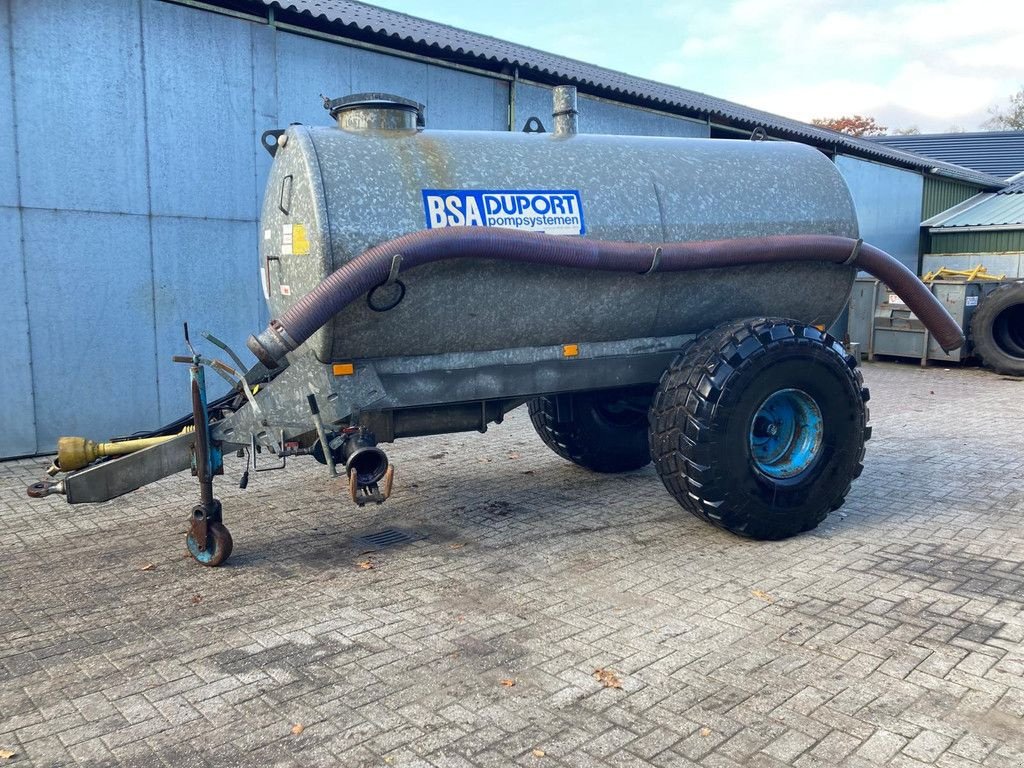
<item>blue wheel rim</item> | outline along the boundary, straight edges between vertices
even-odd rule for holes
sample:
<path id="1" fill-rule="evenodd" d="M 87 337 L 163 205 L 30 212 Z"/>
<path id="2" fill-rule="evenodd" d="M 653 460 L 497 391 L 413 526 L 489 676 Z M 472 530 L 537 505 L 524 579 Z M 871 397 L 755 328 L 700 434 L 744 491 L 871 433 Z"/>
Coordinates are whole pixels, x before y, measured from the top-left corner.
<path id="1" fill-rule="evenodd" d="M 207 549 L 203 550 L 199 549 L 198 543 L 190 532 L 187 536 L 187 546 L 192 557 L 200 563 L 209 563 L 214 559 L 216 552 L 216 544 L 213 538 L 212 531 L 208 533 L 207 542 Z"/>
<path id="2" fill-rule="evenodd" d="M 751 458 L 757 470 L 768 478 L 779 480 L 790 479 L 808 470 L 815 462 L 820 454 L 823 436 L 823 422 L 820 409 L 812 397 L 800 389 L 784 389 L 775 392 L 765 399 L 754 415 L 749 428 L 749 445 Z"/>

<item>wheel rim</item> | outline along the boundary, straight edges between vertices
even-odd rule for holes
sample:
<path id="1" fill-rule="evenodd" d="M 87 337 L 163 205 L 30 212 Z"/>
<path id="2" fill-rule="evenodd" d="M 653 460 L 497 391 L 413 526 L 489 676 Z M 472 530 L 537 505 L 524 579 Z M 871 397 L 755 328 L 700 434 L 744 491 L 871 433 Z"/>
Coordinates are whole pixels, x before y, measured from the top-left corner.
<path id="1" fill-rule="evenodd" d="M 783 389 L 772 394 L 765 400 L 754 414 L 749 431 L 749 445 L 752 460 L 757 470 L 771 479 L 788 479 L 800 474 L 810 468 L 819 456 L 823 437 L 823 422 L 820 409 L 812 397 L 800 389 Z"/>
<path id="2" fill-rule="evenodd" d="M 208 525 L 206 548 L 201 550 L 190 529 L 186 537 L 187 548 L 194 559 L 201 564 L 213 566 L 222 564 L 230 555 L 233 543 L 229 531 L 219 522 L 211 521 Z"/>
<path id="3" fill-rule="evenodd" d="M 211 563 L 215 558 L 217 554 L 217 542 L 211 529 L 207 537 L 207 549 L 200 549 L 197 542 L 190 532 L 187 537 L 187 546 L 193 558 L 203 564 Z"/>

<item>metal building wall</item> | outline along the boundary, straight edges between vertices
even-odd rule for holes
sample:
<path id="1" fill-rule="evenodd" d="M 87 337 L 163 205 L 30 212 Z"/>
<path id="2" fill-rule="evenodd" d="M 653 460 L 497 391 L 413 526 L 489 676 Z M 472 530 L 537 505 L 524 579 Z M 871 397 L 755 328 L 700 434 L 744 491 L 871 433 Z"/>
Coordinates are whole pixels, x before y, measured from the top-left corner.
<path id="1" fill-rule="evenodd" d="M 923 178 L 921 174 L 839 154 L 834 161 L 849 187 L 857 211 L 860 235 L 866 241 L 887 251 L 916 273 L 918 269 Z"/>
<path id="2" fill-rule="evenodd" d="M 710 134 L 708 124 L 685 118 L 631 107 L 581 94 L 577 100 L 580 113 L 579 128 L 580 132 L 609 134 L 707 138 Z M 515 87 L 515 130 L 522 130 L 529 117 L 537 117 L 548 132 L 553 129 L 551 88 L 518 80 Z"/>
<path id="3" fill-rule="evenodd" d="M 17 177 L 17 151 L 15 143 L 11 62 L 10 11 L 6 4 L 0 4 L 0 51 L 3 57 L 0 61 L 0 115 L 6 116 L 0 120 L 0 284 L 4 289 L 4 297 L 0 304 L 0 328 L 4 328 L 4 362 L 0 370 L 0 456 L 34 452 L 36 444 L 30 349 L 28 335 L 28 324 L 24 262 L 21 251 L 21 223 Z"/>
<path id="4" fill-rule="evenodd" d="M 0 114 L 12 116 L 0 122 L 0 284 L 7 290 L 0 308 L 0 325 L 5 331 L 5 364 L 0 377 L 0 458 L 50 451 L 61 433 L 101 437 L 158 426 L 188 411 L 187 374 L 169 358 L 183 349 L 181 322 L 188 320 L 194 332 L 209 329 L 243 353 L 246 335 L 267 322 L 255 264 L 258 207 L 271 158 L 258 146 L 261 131 L 294 122 L 326 123 L 319 96 L 370 90 L 390 91 L 424 102 L 431 128 L 507 130 L 511 82 L 285 32 L 263 24 L 156 0 L 4 0 L 0 4 Z M 585 97 L 583 131 L 669 135 L 708 135 L 701 123 Z M 520 114 L 551 115 L 548 89 L 520 82 L 515 91 Z"/>

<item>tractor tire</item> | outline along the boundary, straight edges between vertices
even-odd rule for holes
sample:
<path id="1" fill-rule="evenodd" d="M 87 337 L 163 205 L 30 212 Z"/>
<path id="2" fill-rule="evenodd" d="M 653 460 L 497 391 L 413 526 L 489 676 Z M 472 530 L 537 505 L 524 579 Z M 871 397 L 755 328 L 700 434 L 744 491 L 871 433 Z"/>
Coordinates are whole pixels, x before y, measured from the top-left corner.
<path id="1" fill-rule="evenodd" d="M 651 462 L 647 433 L 647 411 L 650 401 L 650 389 L 630 389 L 587 392 L 535 398 L 528 403 L 531 422 L 543 442 L 557 455 L 586 469 L 602 473 L 620 473 L 640 469 Z"/>
<path id="2" fill-rule="evenodd" d="M 782 539 L 813 529 L 842 504 L 854 481 L 862 472 L 866 441 L 870 436 L 866 403 L 869 395 L 855 361 L 834 338 L 812 326 L 790 320 L 761 318 L 724 324 L 706 332 L 680 354 L 661 378 L 649 415 L 651 453 L 660 476 L 668 490 L 687 511 L 733 533 L 764 540 Z"/>
<path id="3" fill-rule="evenodd" d="M 970 327 L 974 350 L 985 365 L 1004 375 L 1024 376 L 1024 282 L 1015 282 L 1000 286 L 982 300 L 973 315 Z"/>

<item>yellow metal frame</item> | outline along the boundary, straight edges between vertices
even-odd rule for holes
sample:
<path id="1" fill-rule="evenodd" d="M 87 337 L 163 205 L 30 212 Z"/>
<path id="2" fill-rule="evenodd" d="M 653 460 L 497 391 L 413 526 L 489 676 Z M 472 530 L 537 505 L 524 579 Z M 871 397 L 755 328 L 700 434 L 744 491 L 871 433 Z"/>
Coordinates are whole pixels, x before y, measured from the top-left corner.
<path id="1" fill-rule="evenodd" d="M 943 266 L 936 270 L 928 273 L 922 277 L 922 281 L 927 284 L 937 280 L 958 279 L 962 278 L 966 282 L 981 280 L 1004 280 L 1005 274 L 996 276 L 988 274 L 985 266 L 979 264 L 968 270 L 957 270 L 949 269 Z"/>

